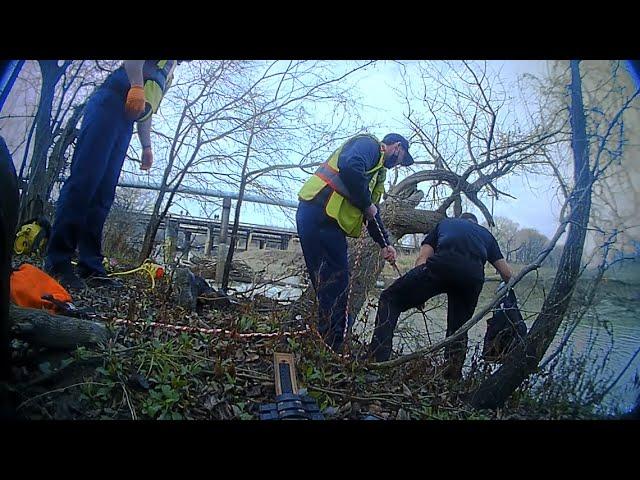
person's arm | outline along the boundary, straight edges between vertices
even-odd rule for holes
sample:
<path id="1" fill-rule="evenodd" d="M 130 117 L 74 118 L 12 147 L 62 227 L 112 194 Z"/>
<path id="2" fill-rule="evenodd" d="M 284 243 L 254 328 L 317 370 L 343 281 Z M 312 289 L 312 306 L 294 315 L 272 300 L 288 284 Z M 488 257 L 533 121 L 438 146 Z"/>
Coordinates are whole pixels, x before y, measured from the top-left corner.
<path id="1" fill-rule="evenodd" d="M 420 251 L 417 258 L 416 257 L 415 266 L 418 266 L 423 264 L 434 254 L 434 250 L 432 246 L 428 244 L 423 244 L 420 249 Z"/>
<path id="2" fill-rule="evenodd" d="M 437 225 L 427 233 L 425 237 L 421 243 L 421 248 L 417 258 L 415 262 L 415 267 L 423 264 L 434 254 L 437 247 L 438 241 L 438 230 L 439 224 L 435 224 Z"/>
<path id="3" fill-rule="evenodd" d="M 137 122 L 137 127 L 140 144 L 143 149 L 147 148 L 151 148 L 151 134 L 152 116 L 149 116 L 146 120 Z"/>
<path id="4" fill-rule="evenodd" d="M 397 253 L 395 249 L 391 244 L 386 230 L 378 211 L 373 219 L 368 221 L 366 225 L 369 233 L 373 240 L 381 247 L 383 258 L 392 264 L 394 264 L 397 258 Z"/>
<path id="5" fill-rule="evenodd" d="M 496 239 L 491 234 L 491 240 L 488 246 L 488 254 L 487 259 L 496 269 L 505 283 L 509 281 L 513 275 L 513 272 L 511 268 L 504 258 Z"/>
<path id="6" fill-rule="evenodd" d="M 143 68 L 145 60 L 126 60 L 123 62 L 123 66 L 128 77 L 131 85 L 143 86 Z"/>
<path id="7" fill-rule="evenodd" d="M 151 128 L 153 116 L 149 116 L 146 120 L 137 123 L 138 135 L 143 150 L 141 166 L 141 170 L 148 170 L 151 168 L 153 161 L 153 154 L 151 144 Z"/>
<path id="8" fill-rule="evenodd" d="M 123 65 L 131 86 L 127 94 L 125 105 L 125 109 L 130 118 L 135 120 L 140 117 L 144 111 L 145 105 L 145 99 L 143 83 L 143 72 L 144 60 L 124 60 Z"/>
<path id="9" fill-rule="evenodd" d="M 375 213 L 375 217 L 367 222 L 367 229 L 371 238 L 383 248 L 390 244 L 388 234 L 380 216 L 379 212 Z"/>
<path id="10" fill-rule="evenodd" d="M 502 258 L 491 263 L 496 269 L 505 283 L 509 282 L 509 281 L 513 275 L 513 272 L 511 268 L 504 258 Z"/>
<path id="11" fill-rule="evenodd" d="M 379 145 L 372 138 L 364 137 L 354 140 L 345 146 L 338 159 L 339 175 L 349 192 L 350 196 L 349 200 L 353 205 L 364 213 L 369 209 L 375 215 L 371 207 L 372 203 L 369 187 L 370 180 L 367 176 L 365 172 L 374 167 L 379 158 Z"/>

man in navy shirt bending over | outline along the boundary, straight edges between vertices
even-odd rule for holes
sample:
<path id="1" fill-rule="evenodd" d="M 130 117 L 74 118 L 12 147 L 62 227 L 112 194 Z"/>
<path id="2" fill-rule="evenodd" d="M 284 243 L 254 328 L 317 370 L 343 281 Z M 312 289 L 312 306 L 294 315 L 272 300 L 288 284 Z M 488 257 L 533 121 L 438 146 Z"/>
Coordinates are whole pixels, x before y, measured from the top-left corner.
<path id="1" fill-rule="evenodd" d="M 446 336 L 452 335 L 472 316 L 484 283 L 484 265 L 488 261 L 497 269 L 504 281 L 508 283 L 513 271 L 504 259 L 496 240 L 489 230 L 477 224 L 477 218 L 472 213 L 464 213 L 458 218 L 447 218 L 438 223 L 425 237 L 414 268 L 401 277 L 381 293 L 379 302 L 375 329 L 369 351 L 377 362 L 389 360 L 391 352 L 393 335 L 400 313 L 423 304 L 427 300 L 439 294 L 448 293 L 447 329 Z M 444 378 L 455 379 L 461 378 L 462 368 L 466 354 L 467 338 L 466 332 L 461 338 L 445 348 L 446 368 Z"/>

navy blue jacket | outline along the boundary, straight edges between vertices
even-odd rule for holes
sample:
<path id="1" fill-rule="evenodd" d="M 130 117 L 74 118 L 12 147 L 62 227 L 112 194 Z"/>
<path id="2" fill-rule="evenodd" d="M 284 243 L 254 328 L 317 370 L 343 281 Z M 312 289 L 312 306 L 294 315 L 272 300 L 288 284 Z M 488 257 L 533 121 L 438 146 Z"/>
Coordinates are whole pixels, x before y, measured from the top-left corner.
<path id="1" fill-rule="evenodd" d="M 349 191 L 351 203 L 363 212 L 372 203 L 369 188 L 370 176 L 364 174 L 376 166 L 380 157 L 380 144 L 370 137 L 356 137 L 346 143 L 338 159 L 338 165 L 340 177 Z M 383 236 L 372 221 L 367 223 L 368 232 L 375 242 L 384 247 L 389 244 L 388 234 L 378 212 L 375 216 Z M 317 195 L 316 201 L 326 204 L 333 190 L 327 186 Z"/>
<path id="2" fill-rule="evenodd" d="M 422 245 L 429 244 L 434 250 L 437 256 L 452 256 L 463 257 L 479 267 L 479 271 L 483 271 L 485 264 L 488 260 L 491 264 L 504 257 L 495 238 L 488 229 L 466 219 L 446 218 L 438 223 L 424 238 Z"/>

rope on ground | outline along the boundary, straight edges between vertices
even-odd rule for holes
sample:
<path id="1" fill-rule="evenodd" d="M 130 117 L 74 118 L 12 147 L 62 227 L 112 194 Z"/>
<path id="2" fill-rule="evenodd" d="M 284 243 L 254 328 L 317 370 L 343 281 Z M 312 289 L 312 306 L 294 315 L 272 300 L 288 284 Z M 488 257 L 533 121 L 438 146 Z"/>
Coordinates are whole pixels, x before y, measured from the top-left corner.
<path id="1" fill-rule="evenodd" d="M 152 283 L 151 289 L 155 289 L 155 278 L 161 278 L 164 274 L 164 268 L 160 265 L 153 263 L 150 259 L 146 259 L 139 267 L 126 271 L 122 272 L 116 272 L 109 274 L 109 276 L 126 275 L 134 273 L 140 271 L 149 275 Z"/>
<path id="2" fill-rule="evenodd" d="M 182 332 L 210 334 L 211 335 L 221 334 L 236 338 L 266 338 L 282 336 L 289 337 L 305 335 L 312 330 L 307 325 L 305 329 L 289 332 L 280 332 L 264 333 L 260 332 L 244 333 L 218 328 L 212 328 L 194 327 L 156 322 L 133 321 L 122 319 L 114 319 L 111 323 L 118 324 L 123 324 L 164 329 Z"/>

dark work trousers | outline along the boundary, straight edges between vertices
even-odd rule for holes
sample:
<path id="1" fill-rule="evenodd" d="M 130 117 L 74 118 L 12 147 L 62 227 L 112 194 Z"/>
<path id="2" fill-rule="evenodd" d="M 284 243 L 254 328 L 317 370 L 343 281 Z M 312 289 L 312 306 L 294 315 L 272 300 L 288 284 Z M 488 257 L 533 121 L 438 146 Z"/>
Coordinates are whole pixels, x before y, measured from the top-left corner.
<path id="1" fill-rule="evenodd" d="M 11 379 L 11 342 L 9 313 L 11 261 L 18 217 L 19 193 L 16 173 L 12 157 L 2 136 L 0 136 L 0 419 L 14 418 L 12 410 L 8 385 Z"/>
<path id="2" fill-rule="evenodd" d="M 419 306 L 436 295 L 446 293 L 448 297 L 447 328 L 446 336 L 450 336 L 472 316 L 482 289 L 484 280 L 483 266 L 480 261 L 458 254 L 441 254 L 436 253 L 424 264 L 414 268 L 398 279 L 382 292 L 379 301 L 375 329 L 371 344 L 370 351 L 378 362 L 389 360 L 391 352 L 393 335 L 400 313 Z M 466 333 L 461 338 L 445 349 L 445 358 L 457 361 L 460 373 L 466 352 L 467 337 Z"/>
<path id="3" fill-rule="evenodd" d="M 116 187 L 127 149 L 132 136 L 133 122 L 126 117 L 124 108 L 125 100 L 121 94 L 106 88 L 101 88 L 93 94 L 87 105 L 71 165 L 71 173 L 60 192 L 46 260 L 46 269 L 60 272 L 71 269 L 71 258 L 78 247 L 78 264 L 81 275 L 105 274 L 102 263 L 103 257 L 101 249 L 103 228 L 107 216 L 114 200 Z"/>
<path id="4" fill-rule="evenodd" d="M 323 201 L 300 201 L 296 217 L 298 233 L 309 276 L 316 293 L 319 307 L 318 330 L 326 343 L 335 351 L 339 352 L 342 348 L 346 316 L 347 299 L 349 280 L 347 248 L 347 243 L 345 234 L 334 219 L 326 215 Z M 353 323 L 350 315 L 349 326 Z"/>

